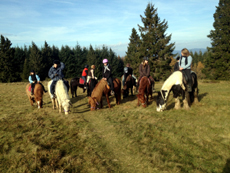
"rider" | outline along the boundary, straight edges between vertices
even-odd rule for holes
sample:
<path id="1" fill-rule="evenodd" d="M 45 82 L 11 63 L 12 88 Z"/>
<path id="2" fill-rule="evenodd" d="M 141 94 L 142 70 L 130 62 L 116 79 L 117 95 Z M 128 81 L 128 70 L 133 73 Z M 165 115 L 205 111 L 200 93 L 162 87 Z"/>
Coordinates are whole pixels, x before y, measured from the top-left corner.
<path id="1" fill-rule="evenodd" d="M 55 86 L 57 82 L 59 79 L 63 79 L 64 78 L 63 71 L 64 67 L 65 67 L 64 63 L 60 62 L 59 60 L 55 60 L 53 63 L 53 65 L 50 69 L 48 73 L 48 75 L 52 80 L 52 82 L 50 86 L 51 98 L 52 98 L 56 97 L 54 96 Z"/>
<path id="2" fill-rule="evenodd" d="M 42 83 L 40 83 L 40 81 L 40 79 L 38 75 L 34 73 L 36 72 L 33 70 L 31 70 L 30 73 L 30 75 L 28 79 L 31 85 L 31 95 L 34 95 L 34 88 L 36 83 L 39 83 L 41 84 L 43 88 L 43 91 L 46 93 L 47 92 L 44 87 Z"/>
<path id="3" fill-rule="evenodd" d="M 87 82 L 88 68 L 90 66 L 86 65 L 85 64 L 85 68 L 83 70 L 82 74 L 82 78 L 84 81 L 84 89 L 88 89 L 86 87 Z"/>
<path id="4" fill-rule="evenodd" d="M 95 65 L 91 65 L 91 70 L 89 71 L 89 75 L 87 77 L 87 84 L 91 78 L 93 79 L 97 79 L 97 76 L 96 78 L 94 74 L 95 72 Z"/>
<path id="5" fill-rule="evenodd" d="M 103 59 L 103 63 L 104 65 L 102 73 L 102 77 L 104 77 L 101 79 L 108 81 L 109 84 L 111 88 L 111 95 L 114 95 L 114 88 L 112 74 L 112 67 L 108 64 L 108 60 L 107 59 Z"/>
<path id="6" fill-rule="evenodd" d="M 139 83 L 142 77 L 145 76 L 148 78 L 149 78 L 149 79 L 151 83 L 153 93 L 155 91 L 154 86 L 154 79 L 153 79 L 151 75 L 150 77 L 150 67 L 148 63 L 148 57 L 144 57 L 143 60 L 143 61 L 139 66 L 139 71 L 140 75 L 138 79 L 138 83 L 137 86 L 139 86 Z"/>
<path id="7" fill-rule="evenodd" d="M 123 76 L 122 83 L 124 87 L 126 80 L 126 79 L 130 74 L 136 81 L 136 78 L 133 74 L 133 70 L 128 62 L 126 66 L 124 69 L 124 76 L 123 74 L 124 78 Z"/>
<path id="8" fill-rule="evenodd" d="M 188 49 L 184 48 L 183 50 L 182 48 L 181 55 L 179 62 L 179 70 L 183 72 L 184 72 L 187 77 L 187 84 L 188 92 L 192 92 L 192 80 L 191 71 L 192 57 L 191 57 L 189 52 Z"/>

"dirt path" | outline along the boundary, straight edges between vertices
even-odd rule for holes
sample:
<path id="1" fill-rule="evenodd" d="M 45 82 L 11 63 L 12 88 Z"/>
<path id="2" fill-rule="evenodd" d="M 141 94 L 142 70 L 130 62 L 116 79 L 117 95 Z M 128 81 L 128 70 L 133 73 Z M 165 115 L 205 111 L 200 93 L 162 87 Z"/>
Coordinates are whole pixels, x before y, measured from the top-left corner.
<path id="1" fill-rule="evenodd" d="M 128 149 L 130 144 L 130 142 L 125 136 L 121 134 L 117 134 L 115 128 L 111 122 L 105 120 L 103 115 L 101 114 L 94 116 L 91 113 L 87 115 L 84 115 L 84 118 L 90 123 L 91 127 L 95 129 L 94 133 L 101 137 L 102 141 L 106 144 L 106 149 L 111 152 L 113 153 L 113 155 L 117 158 L 113 158 L 113 161 L 117 161 L 121 167 L 120 171 L 124 172 L 133 173 L 154 172 L 152 168 L 150 167 L 148 162 L 138 153 L 137 149 L 132 148 L 132 150 L 136 152 L 134 153 Z"/>

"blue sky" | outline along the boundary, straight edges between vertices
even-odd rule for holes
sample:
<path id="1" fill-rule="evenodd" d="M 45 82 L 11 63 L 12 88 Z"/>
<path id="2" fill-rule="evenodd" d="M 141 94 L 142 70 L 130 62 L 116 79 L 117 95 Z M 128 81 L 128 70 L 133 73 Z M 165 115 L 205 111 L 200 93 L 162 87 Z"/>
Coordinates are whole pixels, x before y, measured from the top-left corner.
<path id="1" fill-rule="evenodd" d="M 0 34 L 7 38 L 12 42 L 13 46 L 28 46 L 32 44 L 32 40 L 39 48 L 43 46 L 45 41 L 51 46 L 55 45 L 60 48 L 64 44 L 74 48 L 78 44 L 82 47 L 89 47 L 90 43 L 95 48 L 100 48 L 104 45 L 109 47 L 120 56 L 124 56 L 127 49 L 132 28 L 135 28 L 139 34 L 138 25 L 142 25 L 140 15 L 144 16 L 144 12 L 149 1 L 154 5 L 161 20 L 166 20 L 168 24 L 167 34 L 172 34 L 171 42 L 175 42 L 175 50 L 180 50 L 185 47 L 189 49 L 198 48 L 205 48 L 210 45 L 210 40 L 207 36 L 213 28 L 213 24 L 214 20 L 213 15 L 218 5 L 219 0 L 156 0 L 154 1 L 144 0 L 59 0 L 0 0 L 0 10 L 2 15 L 0 15 Z"/>

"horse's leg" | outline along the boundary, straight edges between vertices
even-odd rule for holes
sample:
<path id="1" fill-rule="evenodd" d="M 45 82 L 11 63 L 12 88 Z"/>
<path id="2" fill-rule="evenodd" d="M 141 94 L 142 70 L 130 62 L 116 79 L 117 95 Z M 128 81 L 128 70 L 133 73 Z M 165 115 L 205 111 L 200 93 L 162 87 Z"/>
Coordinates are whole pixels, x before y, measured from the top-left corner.
<path id="1" fill-rule="evenodd" d="M 100 106 L 101 104 L 101 110 L 103 106 L 103 101 L 101 97 Z"/>
<path id="2" fill-rule="evenodd" d="M 183 101 L 184 105 L 183 104 L 184 108 L 184 109 L 188 110 L 190 107 L 189 108 L 190 99 L 189 92 L 185 91 L 185 96 Z"/>
<path id="3" fill-rule="evenodd" d="M 198 88 L 195 88 L 194 95 L 194 103 L 197 104 L 199 102 L 198 97 Z"/>
<path id="4" fill-rule="evenodd" d="M 75 93 L 75 97 L 77 97 L 77 85 L 74 91 Z"/>
<path id="5" fill-rule="evenodd" d="M 55 99 L 51 99 L 52 103 L 53 109 L 55 109 Z"/>
<path id="6" fill-rule="evenodd" d="M 109 100 L 109 96 L 107 92 L 106 97 L 106 98 L 109 108 L 111 108 L 110 101 Z"/>
<path id="7" fill-rule="evenodd" d="M 175 105 L 174 109 L 178 110 L 179 109 L 181 108 L 181 104 L 180 103 L 179 97 L 176 97 L 175 100 Z"/>

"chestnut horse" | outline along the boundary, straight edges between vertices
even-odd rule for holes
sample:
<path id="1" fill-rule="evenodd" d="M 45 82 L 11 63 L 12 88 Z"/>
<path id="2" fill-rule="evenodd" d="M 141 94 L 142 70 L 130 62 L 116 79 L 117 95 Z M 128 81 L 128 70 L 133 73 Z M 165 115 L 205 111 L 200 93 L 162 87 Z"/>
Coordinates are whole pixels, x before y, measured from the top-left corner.
<path id="1" fill-rule="evenodd" d="M 107 81 L 106 81 L 102 79 L 98 82 L 91 95 L 92 96 L 87 98 L 89 98 L 89 103 L 91 107 L 91 111 L 94 110 L 96 110 L 99 105 L 100 102 L 101 106 L 100 104 L 101 109 L 103 107 L 102 103 L 102 99 L 103 93 L 106 97 L 109 108 L 111 108 L 110 102 L 109 99 L 110 87 L 108 85 Z M 116 79 L 113 79 L 114 89 L 116 100 L 116 104 L 119 105 L 121 100 L 121 82 L 118 78 L 114 78 Z"/>
<path id="2" fill-rule="evenodd" d="M 84 89 L 84 85 L 82 84 L 80 84 L 80 78 L 78 77 L 74 77 L 76 78 L 71 79 L 70 86 L 72 97 L 72 98 L 77 97 L 77 87 L 79 87 L 83 89 L 83 93 L 84 93 L 86 89 Z M 87 94 L 88 96 L 88 93 Z"/>
<path id="3" fill-rule="evenodd" d="M 29 91 L 29 86 L 30 88 L 31 84 L 27 84 L 26 88 L 26 92 L 30 102 L 31 106 L 33 106 L 33 105 L 36 101 L 38 108 L 42 108 L 43 104 L 43 91 L 44 93 L 42 85 L 39 83 L 37 83 L 34 88 L 34 94 L 35 95 L 31 96 L 31 91 Z"/>
<path id="4" fill-rule="evenodd" d="M 152 90 L 151 83 L 147 77 L 145 76 L 141 78 L 139 87 L 137 96 L 138 98 L 138 104 L 137 104 L 139 107 L 139 102 L 141 102 L 142 106 L 145 108 L 147 106 L 148 102 L 148 97 L 150 94 L 152 100 Z M 146 94 L 146 99 L 145 97 Z"/>

